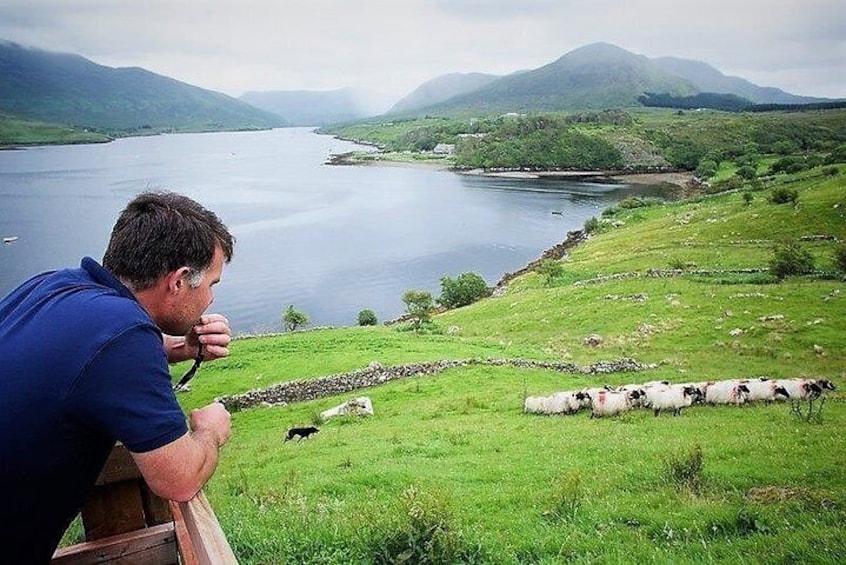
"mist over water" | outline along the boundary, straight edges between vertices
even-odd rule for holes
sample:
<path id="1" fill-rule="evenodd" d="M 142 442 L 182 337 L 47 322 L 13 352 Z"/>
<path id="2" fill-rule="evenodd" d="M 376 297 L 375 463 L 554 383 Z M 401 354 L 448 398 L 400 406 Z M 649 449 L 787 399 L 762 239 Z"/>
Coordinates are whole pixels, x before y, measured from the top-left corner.
<path id="1" fill-rule="evenodd" d="M 311 325 L 356 325 L 359 310 L 371 308 L 381 322 L 403 314 L 402 292 L 414 288 L 440 295 L 440 278 L 473 270 L 492 286 L 504 272 L 518 270 L 610 205 L 644 188 L 549 180 L 486 178 L 418 168 L 324 165 L 329 155 L 359 149 L 355 144 L 316 134 L 306 127 L 257 132 L 186 134 L 120 139 L 108 144 L 32 148 L 18 151 L 0 151 L 0 236 L 18 236 L 18 241 L 0 246 L 0 296 L 39 271 L 77 265 L 85 254 L 100 260 L 116 217 L 129 199 L 144 189 L 169 189 L 189 195 L 217 213 L 237 238 L 234 260 L 226 267 L 211 310 L 227 315 L 235 333 L 281 331 L 281 315 L 290 304 L 308 315 Z"/>

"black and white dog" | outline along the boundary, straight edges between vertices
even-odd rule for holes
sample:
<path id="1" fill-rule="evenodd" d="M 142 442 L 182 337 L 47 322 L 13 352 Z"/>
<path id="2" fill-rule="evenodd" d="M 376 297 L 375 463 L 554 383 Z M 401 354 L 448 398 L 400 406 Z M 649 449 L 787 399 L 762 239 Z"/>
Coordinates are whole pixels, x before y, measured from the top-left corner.
<path id="1" fill-rule="evenodd" d="M 319 432 L 319 428 L 312 426 L 306 427 L 295 427 L 288 430 L 284 441 L 287 442 L 297 436 L 298 440 L 299 441 L 305 438 L 307 438 L 311 435 Z"/>

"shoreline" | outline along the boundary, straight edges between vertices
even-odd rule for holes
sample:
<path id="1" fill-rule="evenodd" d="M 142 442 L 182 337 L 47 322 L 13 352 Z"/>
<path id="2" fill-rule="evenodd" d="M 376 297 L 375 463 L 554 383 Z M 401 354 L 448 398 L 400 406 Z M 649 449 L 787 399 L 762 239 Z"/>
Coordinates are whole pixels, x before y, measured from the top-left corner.
<path id="1" fill-rule="evenodd" d="M 361 153 L 356 151 L 330 155 L 324 164 L 328 165 L 339 166 L 381 166 L 426 169 L 437 171 L 448 171 L 455 174 L 499 178 L 526 179 L 551 179 L 635 185 L 657 185 L 665 183 L 675 184 L 684 187 L 697 181 L 693 172 L 673 170 L 668 171 L 634 172 L 601 170 L 597 171 L 532 171 L 516 170 L 456 169 L 444 159 L 418 160 L 386 159 L 381 158 L 375 152 L 376 158 L 361 158 Z"/>

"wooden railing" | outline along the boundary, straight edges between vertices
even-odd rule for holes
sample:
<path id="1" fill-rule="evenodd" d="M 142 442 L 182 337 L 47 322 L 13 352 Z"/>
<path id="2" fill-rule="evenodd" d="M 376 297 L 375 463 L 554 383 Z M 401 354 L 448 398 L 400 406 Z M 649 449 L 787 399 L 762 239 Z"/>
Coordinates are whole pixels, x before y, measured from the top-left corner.
<path id="1" fill-rule="evenodd" d="M 93 493 L 82 510 L 82 521 L 85 532 L 85 542 L 57 550 L 51 562 L 55 565 L 85 565 L 94 563 L 164 565 L 181 563 L 187 565 L 224 565 L 237 564 L 235 557 L 207 499 L 201 492 L 189 502 L 179 503 L 164 500 L 153 493 L 146 484 L 129 452 L 121 445 L 116 445 L 103 469 Z"/>

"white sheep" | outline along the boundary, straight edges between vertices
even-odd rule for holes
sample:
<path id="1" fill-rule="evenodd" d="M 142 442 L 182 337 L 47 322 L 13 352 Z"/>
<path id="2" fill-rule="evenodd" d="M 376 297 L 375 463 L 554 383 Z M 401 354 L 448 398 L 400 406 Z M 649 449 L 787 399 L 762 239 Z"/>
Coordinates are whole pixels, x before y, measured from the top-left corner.
<path id="1" fill-rule="evenodd" d="M 710 404 L 734 404 L 739 405 L 745 403 L 749 393 L 749 389 L 739 379 L 717 381 L 707 386 L 705 392 L 705 401 Z"/>
<path id="2" fill-rule="evenodd" d="M 664 386 L 665 387 L 671 385 L 670 381 L 666 380 L 663 380 L 659 381 L 649 381 L 639 386 L 644 387 Z"/>
<path id="3" fill-rule="evenodd" d="M 638 392 L 637 398 L 632 398 L 632 407 L 646 406 L 647 398 L 647 389 L 644 385 L 634 384 L 621 385 L 616 390 L 619 392 L 631 392 L 635 391 Z"/>
<path id="4" fill-rule="evenodd" d="M 589 396 L 581 392 L 560 392 L 552 395 L 550 404 L 555 411 L 554 413 L 572 414 L 579 411 L 582 408 L 590 405 L 590 400 Z"/>
<path id="5" fill-rule="evenodd" d="M 590 403 L 589 397 L 581 392 L 561 392 L 545 397 L 527 397 L 524 402 L 524 413 L 553 414 L 571 414 L 576 412 Z"/>
<path id="6" fill-rule="evenodd" d="M 747 398 L 747 402 L 752 402 L 761 401 L 768 403 L 778 399 L 779 396 L 789 398 L 789 393 L 783 386 L 779 386 L 777 382 L 766 377 L 760 377 L 757 379 L 746 379 L 741 382 L 748 388 L 749 392 Z"/>
<path id="7" fill-rule="evenodd" d="M 813 400 L 820 397 L 825 390 L 835 390 L 833 383 L 826 379 L 820 379 L 816 380 L 812 379 L 796 378 L 790 379 L 779 379 L 775 381 L 777 385 L 784 388 L 791 400 Z"/>
<path id="8" fill-rule="evenodd" d="M 701 393 L 699 389 L 690 385 L 671 385 L 665 388 L 657 387 L 650 387 L 647 391 L 650 406 L 657 417 L 662 410 L 673 410 L 673 416 L 680 416 L 682 408 L 691 406 L 695 402 L 701 397 Z"/>
<path id="9" fill-rule="evenodd" d="M 592 409 L 591 418 L 596 418 L 606 416 L 613 416 L 628 411 L 632 408 L 632 400 L 640 397 L 640 393 L 636 391 L 622 392 L 612 391 L 599 391 L 595 396 L 591 396 L 591 403 Z"/>
<path id="10" fill-rule="evenodd" d="M 343 415 L 348 415 L 368 416 L 374 414 L 371 399 L 368 397 L 359 397 L 350 400 L 321 413 L 321 418 L 325 421 L 333 417 Z"/>

